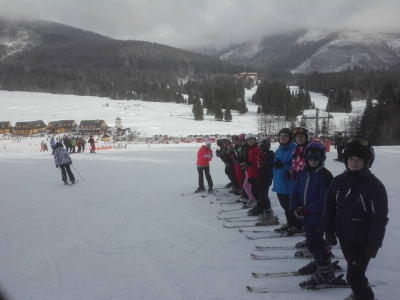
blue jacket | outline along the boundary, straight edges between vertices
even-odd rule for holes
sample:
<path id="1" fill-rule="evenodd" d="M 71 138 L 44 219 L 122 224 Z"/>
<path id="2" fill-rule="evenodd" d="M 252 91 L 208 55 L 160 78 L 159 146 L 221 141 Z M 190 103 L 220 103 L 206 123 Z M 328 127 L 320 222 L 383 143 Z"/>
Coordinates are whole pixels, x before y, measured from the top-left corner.
<path id="1" fill-rule="evenodd" d="M 290 198 L 289 210 L 291 210 L 300 207 L 305 207 L 308 213 L 304 220 L 305 223 L 314 225 L 321 226 L 322 222 L 322 214 L 324 207 L 326 195 L 333 178 L 332 173 L 322 165 L 316 169 L 312 170 L 308 164 L 305 164 L 302 170 L 300 170 L 296 179 Z"/>
<path id="2" fill-rule="evenodd" d="M 371 173 L 369 169 L 365 169 L 351 178 L 350 172 L 346 170 L 345 172 L 335 177 L 328 192 L 325 205 L 322 228 L 324 232 L 328 232 L 335 233 L 340 241 L 362 247 L 371 246 L 369 247 L 381 248 L 384 237 L 386 226 L 388 222 L 388 202 L 386 190 L 383 184 Z"/>
<path id="3" fill-rule="evenodd" d="M 289 144 L 279 146 L 275 153 L 275 157 L 274 161 L 279 160 L 285 164 L 282 169 L 273 168 L 273 187 L 272 191 L 281 194 L 286 195 L 290 195 L 294 182 L 293 180 L 287 180 L 285 177 L 285 171 L 291 171 L 292 167 L 292 156 L 293 152 L 297 145 L 293 142 L 287 143 Z"/>

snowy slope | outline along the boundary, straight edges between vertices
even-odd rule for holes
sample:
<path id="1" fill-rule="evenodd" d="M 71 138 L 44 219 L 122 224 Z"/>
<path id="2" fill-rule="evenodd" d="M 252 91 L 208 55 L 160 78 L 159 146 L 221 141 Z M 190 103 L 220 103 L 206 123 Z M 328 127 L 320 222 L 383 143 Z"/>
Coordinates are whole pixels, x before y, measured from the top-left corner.
<path id="1" fill-rule="evenodd" d="M 298 286 L 298 282 L 308 277 L 264 279 L 253 278 L 251 272 L 272 272 L 297 270 L 309 260 L 294 259 L 259 261 L 251 259 L 249 253 L 256 253 L 255 245 L 268 246 L 293 246 L 302 237 L 251 241 L 236 229 L 224 228 L 218 218 L 220 209 L 231 209 L 236 206 L 220 205 L 213 194 L 203 198 L 197 194 L 191 194 L 197 186 L 196 154 L 200 144 L 175 144 L 163 145 L 129 144 L 126 149 L 103 150 L 95 154 L 72 154 L 74 175 L 80 180 L 74 187 L 64 186 L 51 154 L 38 151 L 42 138 L 25 138 L 20 141 L 0 139 L 0 180 L 2 187 L 0 214 L 0 284 L 13 299 L 49 300 L 92 299 L 114 299 L 119 300 L 138 299 L 183 300 L 224 299 L 235 300 L 252 299 L 297 300 L 342 299 L 349 294 L 348 290 L 303 291 Z M 367 272 L 378 299 L 396 300 L 400 291 L 397 279 L 400 269 L 397 258 L 400 237 L 399 204 L 400 189 L 396 177 L 400 164 L 398 159 L 400 146 L 392 147 L 376 147 L 377 157 L 372 170 L 384 183 L 389 194 L 390 219 L 383 247 Z M 0 92 L 1 119 L 7 118 L 13 121 L 22 118 L 36 119 L 66 116 L 76 112 L 83 116 L 96 116 L 112 120 L 115 114 L 126 111 L 118 107 L 104 108 L 102 99 L 89 99 L 82 97 L 21 93 L 15 98 L 10 98 L 12 93 Z M 175 108 L 166 104 L 163 110 L 148 106 L 142 108 L 140 124 L 131 121 L 132 125 L 147 131 L 149 126 L 158 128 L 162 133 L 177 132 L 195 132 L 207 122 L 188 121 L 184 118 L 175 124 L 165 111 L 182 112 L 179 104 Z M 211 163 L 211 172 L 215 185 L 221 194 L 227 193 L 221 187 L 227 183 L 223 164 L 216 156 Z M 246 131 L 254 126 L 254 116 L 248 115 L 233 123 L 232 131 Z M 268 294 L 250 294 L 246 289 L 246 285 L 268 286 L 281 292 Z M 335 152 L 328 154 L 327 167 L 335 176 L 343 171 L 343 165 L 333 161 Z M 275 211 L 284 222 L 283 212 L 274 193 L 270 194 Z M 294 255 L 290 250 L 276 250 L 262 255 Z M 224 216 L 245 215 L 245 211 L 224 213 Z M 220 123 L 212 123 L 219 126 L 207 130 L 218 131 Z M 130 113 L 130 107 L 121 120 Z M 58 109 L 63 103 L 65 110 Z M 93 100 L 101 101 L 98 106 Z"/>

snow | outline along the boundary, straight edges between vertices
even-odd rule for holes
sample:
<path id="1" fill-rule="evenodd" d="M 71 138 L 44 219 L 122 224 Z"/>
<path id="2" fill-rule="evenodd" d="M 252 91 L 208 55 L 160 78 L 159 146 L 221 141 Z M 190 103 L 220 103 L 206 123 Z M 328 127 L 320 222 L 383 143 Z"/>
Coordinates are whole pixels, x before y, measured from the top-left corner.
<path id="1" fill-rule="evenodd" d="M 197 194 L 191 194 L 197 186 L 196 153 L 201 144 L 128 144 L 126 149 L 99 150 L 96 154 L 72 154 L 74 175 L 80 180 L 74 187 L 64 186 L 50 153 L 39 152 L 39 144 L 45 138 L 23 138 L 20 142 L 10 139 L 0 139 L 0 180 L 2 187 L 0 218 L 0 283 L 12 299 L 54 300 L 85 299 L 161 299 L 165 300 L 226 299 L 232 300 L 255 299 L 295 300 L 310 299 L 342 299 L 351 292 L 346 289 L 303 291 L 297 284 L 308 277 L 257 279 L 250 274 L 256 272 L 293 271 L 308 263 L 309 259 L 296 259 L 257 261 L 250 258 L 250 253 L 265 255 L 293 255 L 294 251 L 288 250 L 257 252 L 254 246 L 292 246 L 303 239 L 299 237 L 251 241 L 236 229 L 225 228 L 217 217 L 220 209 L 229 209 L 237 206 L 220 206 L 213 194 L 204 198 Z M 208 133 L 221 132 L 228 133 L 255 132 L 255 106 L 249 106 L 252 112 L 243 116 L 234 116 L 234 123 L 216 122 L 209 118 L 202 122 L 195 122 L 190 115 L 191 107 L 186 105 L 152 103 L 137 101 L 114 101 L 99 98 L 0 91 L 0 120 L 12 122 L 41 119 L 46 122 L 61 119 L 104 119 L 112 127 L 118 114 L 125 127 L 134 127 L 149 134 Z M 399 157 L 400 146 L 376 147 L 376 159 L 372 170 L 385 185 L 389 196 L 389 222 L 383 247 L 371 262 L 367 274 L 378 299 L 395 300 L 400 293 L 398 281 L 400 266 L 397 258 L 400 238 L 399 203 L 400 189 L 396 175 L 400 167 Z M 222 187 L 228 182 L 222 161 L 215 156 L 211 164 L 211 174 L 218 193 L 227 193 Z M 334 161 L 336 153 L 333 148 L 327 155 L 327 168 L 336 176 L 344 170 L 343 164 Z M 246 289 L 246 285 L 279 288 L 283 292 L 267 294 L 251 294 Z M 283 223 L 285 219 L 275 193 L 270 192 L 273 207 Z M 322 110 L 326 104 L 326 97 L 312 93 L 312 99 Z M 246 215 L 244 211 L 221 214 L 220 216 Z M 254 90 L 245 92 L 248 98 Z M 335 254 L 340 255 L 340 249 L 334 249 Z"/>

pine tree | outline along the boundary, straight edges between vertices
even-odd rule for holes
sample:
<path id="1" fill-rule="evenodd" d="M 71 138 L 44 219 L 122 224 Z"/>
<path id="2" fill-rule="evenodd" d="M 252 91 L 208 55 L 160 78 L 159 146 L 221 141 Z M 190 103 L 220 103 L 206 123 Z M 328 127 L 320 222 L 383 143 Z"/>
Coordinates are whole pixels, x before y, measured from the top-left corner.
<path id="1" fill-rule="evenodd" d="M 238 106 L 237 110 L 239 113 L 240 114 L 244 114 L 248 112 L 248 109 L 245 102 L 244 98 L 242 98 Z"/>
<path id="2" fill-rule="evenodd" d="M 195 97 L 194 100 L 192 111 L 194 115 L 194 120 L 204 120 L 204 114 L 200 99 L 197 97 Z"/>
<path id="3" fill-rule="evenodd" d="M 232 116 L 229 104 L 226 107 L 225 111 L 224 116 L 225 121 L 228 122 L 232 121 Z"/>
<path id="4" fill-rule="evenodd" d="M 214 116 L 216 121 L 222 121 L 224 117 L 221 106 L 220 102 L 217 99 L 215 102 L 215 112 Z"/>

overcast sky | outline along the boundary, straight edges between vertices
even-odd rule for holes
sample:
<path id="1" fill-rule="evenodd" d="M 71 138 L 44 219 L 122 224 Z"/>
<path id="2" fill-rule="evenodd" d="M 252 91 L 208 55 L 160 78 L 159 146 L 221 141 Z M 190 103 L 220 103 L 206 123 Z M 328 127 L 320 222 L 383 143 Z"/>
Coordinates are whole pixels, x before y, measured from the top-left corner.
<path id="1" fill-rule="evenodd" d="M 231 43 L 237 43 L 258 38 L 273 33 L 303 28 L 318 29 L 341 29 L 345 28 L 380 31 L 400 31 L 400 0 L 0 0 L 0 16 L 23 17 L 52 21 L 91 31 L 114 38 L 151 41 L 176 47 L 189 48 L 227 45 Z"/>

